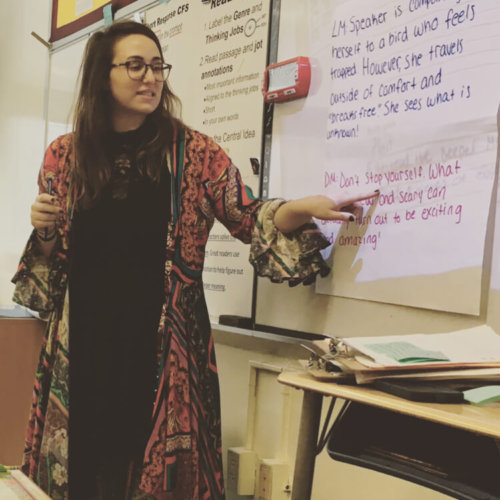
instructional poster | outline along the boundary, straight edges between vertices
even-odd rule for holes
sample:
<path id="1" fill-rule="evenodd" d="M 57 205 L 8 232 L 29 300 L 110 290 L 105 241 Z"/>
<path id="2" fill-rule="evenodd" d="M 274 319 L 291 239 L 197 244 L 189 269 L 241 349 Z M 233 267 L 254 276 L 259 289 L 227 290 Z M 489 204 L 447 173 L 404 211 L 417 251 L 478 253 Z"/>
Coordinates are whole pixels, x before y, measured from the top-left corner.
<path id="1" fill-rule="evenodd" d="M 359 193 L 380 189 L 380 196 L 375 203 L 365 202 L 362 223 L 320 223 L 322 230 L 332 244 L 325 254 L 334 267 L 332 275 L 318 281 L 316 290 L 321 293 L 472 314 L 479 314 L 483 258 L 486 231 L 497 157 L 497 112 L 500 100 L 500 3 L 496 0 L 397 0 L 381 1 L 356 0 L 347 2 L 322 1 L 309 8 L 307 19 L 313 74 L 310 93 L 297 117 L 283 117 L 281 132 L 286 138 L 280 142 L 281 171 L 285 171 L 300 154 L 294 135 L 312 133 L 318 161 L 306 172 L 300 167 L 294 176 L 282 175 L 278 193 L 288 198 L 321 193 L 334 197 L 340 191 Z"/>
<path id="2" fill-rule="evenodd" d="M 172 89 L 182 102 L 182 119 L 187 125 L 212 137 L 226 152 L 241 172 L 244 183 L 258 195 L 260 157 L 262 142 L 263 99 L 261 91 L 264 70 L 266 65 L 270 0 L 216 0 L 208 2 L 173 0 L 146 11 L 145 20 L 161 40 L 165 61 L 173 65 L 169 78 Z M 233 238 L 221 224 L 216 222 L 211 232 L 207 248 L 203 278 L 208 307 L 212 320 L 216 320 L 220 314 L 231 314 L 251 317 L 253 282 L 253 269 L 248 260 L 249 248 Z"/>

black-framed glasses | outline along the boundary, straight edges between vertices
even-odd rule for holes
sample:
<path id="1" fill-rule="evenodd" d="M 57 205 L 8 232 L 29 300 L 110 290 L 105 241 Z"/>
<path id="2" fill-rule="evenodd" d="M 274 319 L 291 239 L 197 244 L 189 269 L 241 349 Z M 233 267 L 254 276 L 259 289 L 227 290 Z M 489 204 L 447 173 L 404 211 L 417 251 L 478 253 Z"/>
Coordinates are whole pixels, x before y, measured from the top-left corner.
<path id="1" fill-rule="evenodd" d="M 127 61 L 123 63 L 111 64 L 111 68 L 123 66 L 126 67 L 129 79 L 141 81 L 146 75 L 148 68 L 150 68 L 156 81 L 159 82 L 163 81 L 167 79 L 172 68 L 171 64 L 160 62 L 154 62 L 150 64 L 138 60 L 136 61 Z"/>

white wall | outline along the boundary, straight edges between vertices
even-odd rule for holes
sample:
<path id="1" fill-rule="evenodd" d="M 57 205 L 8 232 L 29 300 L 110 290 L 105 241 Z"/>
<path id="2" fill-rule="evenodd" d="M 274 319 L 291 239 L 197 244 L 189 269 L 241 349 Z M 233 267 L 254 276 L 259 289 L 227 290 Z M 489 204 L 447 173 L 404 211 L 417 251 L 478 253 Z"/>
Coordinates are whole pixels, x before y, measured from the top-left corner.
<path id="1" fill-rule="evenodd" d="M 36 179 L 43 155 L 45 123 L 43 119 L 44 100 L 48 67 L 48 50 L 30 34 L 34 31 L 47 41 L 49 34 L 50 0 L 2 0 L 0 10 L 2 25 L 0 32 L 0 148 L 2 158 L 0 168 L 0 225 L 2 232 L 0 239 L 0 306 L 7 306 L 11 303 L 12 287 L 10 280 L 16 269 L 20 254 L 31 230 L 29 219 L 30 206 L 37 192 Z"/>

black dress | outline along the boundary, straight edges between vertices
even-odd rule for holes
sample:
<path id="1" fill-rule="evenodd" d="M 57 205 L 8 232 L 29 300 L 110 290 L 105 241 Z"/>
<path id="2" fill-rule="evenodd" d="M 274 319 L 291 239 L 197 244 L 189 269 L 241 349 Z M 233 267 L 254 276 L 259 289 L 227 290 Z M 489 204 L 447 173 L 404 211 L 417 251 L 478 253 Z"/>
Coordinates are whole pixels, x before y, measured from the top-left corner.
<path id="1" fill-rule="evenodd" d="M 92 208 L 75 213 L 72 229 L 73 247 L 70 274 L 70 359 L 69 484 L 70 500 L 88 499 L 98 496 L 107 500 L 123 500 L 128 469 L 133 460 L 141 461 L 147 437 L 150 431 L 154 382 L 156 374 L 156 350 L 157 330 L 164 297 L 164 270 L 166 238 L 170 209 L 170 177 L 164 160 L 160 182 L 154 182 L 142 174 L 136 160 L 137 150 L 152 132 L 144 125 L 134 131 L 114 134 L 110 139 L 110 155 L 114 164 L 112 179 L 100 198 Z"/>

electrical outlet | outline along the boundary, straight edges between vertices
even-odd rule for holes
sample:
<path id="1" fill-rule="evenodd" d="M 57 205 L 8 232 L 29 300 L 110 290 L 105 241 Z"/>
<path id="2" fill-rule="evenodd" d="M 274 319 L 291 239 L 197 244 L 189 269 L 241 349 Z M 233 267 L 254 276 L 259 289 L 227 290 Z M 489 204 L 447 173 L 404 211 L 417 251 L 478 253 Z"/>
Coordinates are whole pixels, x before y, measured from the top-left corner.
<path id="1" fill-rule="evenodd" d="M 226 482 L 228 490 L 239 495 L 254 495 L 255 489 L 255 482 L 257 462 L 257 455 L 254 451 L 246 449 L 242 447 L 228 448 L 227 457 L 227 477 Z"/>
<path id="2" fill-rule="evenodd" d="M 289 468 L 287 463 L 274 459 L 261 459 L 259 462 L 255 500 L 289 500 L 290 487 L 289 486 Z"/>

